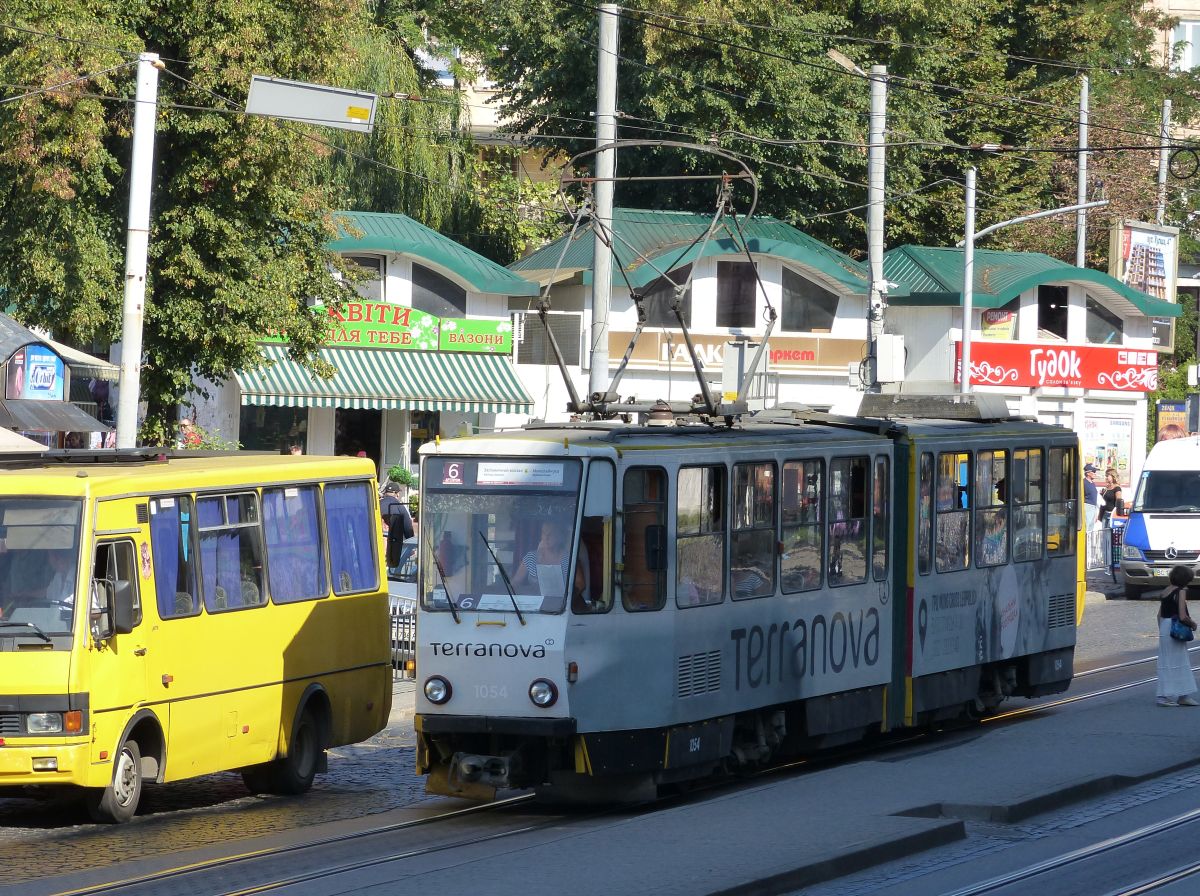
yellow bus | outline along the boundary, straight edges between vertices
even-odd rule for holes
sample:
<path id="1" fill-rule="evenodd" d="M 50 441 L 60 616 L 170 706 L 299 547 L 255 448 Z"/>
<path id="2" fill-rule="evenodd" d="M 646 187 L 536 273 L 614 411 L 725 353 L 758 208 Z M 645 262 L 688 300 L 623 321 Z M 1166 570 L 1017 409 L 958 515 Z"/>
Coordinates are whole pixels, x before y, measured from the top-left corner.
<path id="1" fill-rule="evenodd" d="M 239 770 L 252 792 L 302 793 L 324 769 L 326 748 L 364 740 L 385 727 L 392 697 L 387 595 L 374 467 L 367 459 L 183 453 L 174 456 L 104 452 L 7 465 L 0 472 L 0 795 L 21 795 L 9 788 L 79 786 L 94 820 L 120 823 L 134 817 L 144 782 L 168 782 L 226 770 Z"/>

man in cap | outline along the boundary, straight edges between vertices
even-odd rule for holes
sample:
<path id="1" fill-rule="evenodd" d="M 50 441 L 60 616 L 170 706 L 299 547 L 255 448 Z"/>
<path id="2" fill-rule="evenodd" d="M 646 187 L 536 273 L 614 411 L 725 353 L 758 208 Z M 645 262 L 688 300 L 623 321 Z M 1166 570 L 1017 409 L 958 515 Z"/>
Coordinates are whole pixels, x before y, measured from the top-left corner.
<path id="1" fill-rule="evenodd" d="M 1094 477 L 1099 470 L 1093 463 L 1087 463 L 1084 468 L 1084 477 L 1083 490 L 1086 531 L 1090 531 L 1094 526 L 1099 515 L 1100 499 L 1098 489 L 1094 482 Z"/>

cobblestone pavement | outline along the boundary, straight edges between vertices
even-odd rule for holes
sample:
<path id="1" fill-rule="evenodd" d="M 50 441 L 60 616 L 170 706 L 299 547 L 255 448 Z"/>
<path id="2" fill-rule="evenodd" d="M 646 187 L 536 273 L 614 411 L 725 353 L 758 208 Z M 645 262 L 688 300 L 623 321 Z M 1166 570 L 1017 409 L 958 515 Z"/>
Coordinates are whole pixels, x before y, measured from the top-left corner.
<path id="1" fill-rule="evenodd" d="M 238 774 L 225 773 L 145 789 L 139 816 L 130 824 L 114 827 L 91 824 L 77 797 L 67 795 L 38 799 L 0 798 L 0 886 L 22 882 L 69 868 L 77 870 L 111 865 L 115 857 L 130 860 L 379 813 L 424 799 L 424 779 L 414 775 L 415 736 L 412 725 L 413 682 L 397 682 L 388 728 L 366 742 L 329 751 L 329 772 L 318 776 L 310 793 L 299 797 L 250 796 Z"/>

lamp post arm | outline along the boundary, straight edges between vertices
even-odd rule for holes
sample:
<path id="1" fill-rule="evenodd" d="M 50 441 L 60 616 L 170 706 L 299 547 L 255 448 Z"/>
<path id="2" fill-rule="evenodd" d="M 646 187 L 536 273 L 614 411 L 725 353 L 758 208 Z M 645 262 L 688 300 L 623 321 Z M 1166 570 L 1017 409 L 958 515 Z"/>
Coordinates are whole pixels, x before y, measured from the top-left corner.
<path id="1" fill-rule="evenodd" d="M 976 240 L 1005 227 L 1038 219 L 1076 211 L 1102 207 L 1108 205 L 1110 200 L 1096 200 L 1089 202 L 1056 208 L 1026 215 L 1000 222 L 978 231 L 974 235 Z M 958 241 L 957 247 L 963 247 L 965 241 Z"/>

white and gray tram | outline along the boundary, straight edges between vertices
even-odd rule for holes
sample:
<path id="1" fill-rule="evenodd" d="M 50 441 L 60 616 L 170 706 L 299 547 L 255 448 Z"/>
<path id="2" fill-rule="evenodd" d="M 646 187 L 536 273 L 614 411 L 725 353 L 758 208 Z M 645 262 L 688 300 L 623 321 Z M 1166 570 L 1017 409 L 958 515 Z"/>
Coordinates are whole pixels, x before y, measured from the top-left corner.
<path id="1" fill-rule="evenodd" d="M 1083 586 L 1078 442 L 1069 430 L 1016 419 L 896 419 L 776 413 L 725 425 L 638 426 L 596 420 L 431 443 L 422 449 L 416 724 L 418 769 L 431 792 L 488 800 L 500 788 L 540 787 L 575 799 L 647 796 L 659 786 L 856 740 L 876 732 L 989 713 L 1007 697 L 1061 693 L 1069 684 Z"/>

